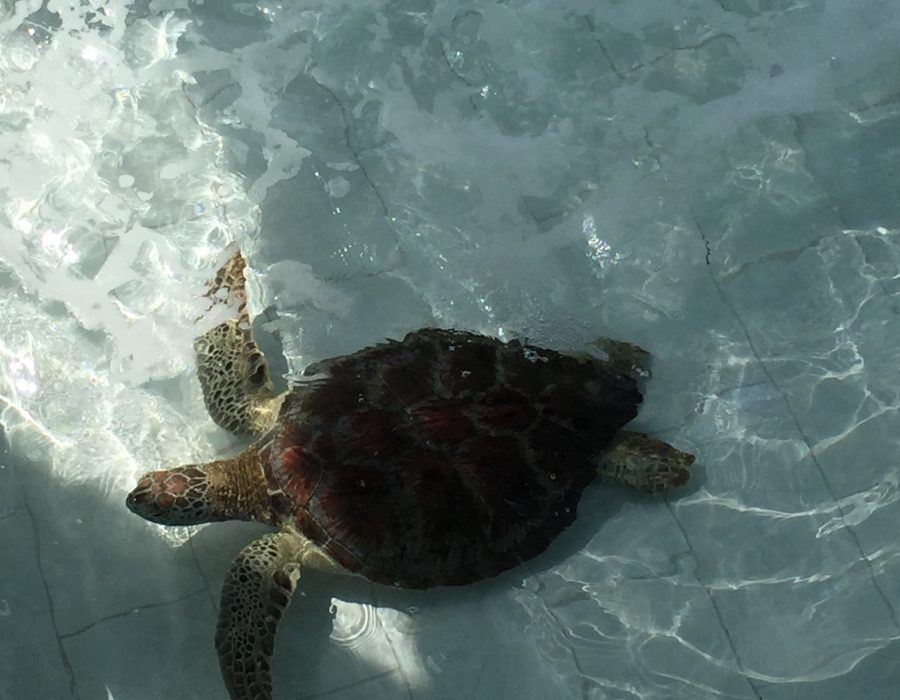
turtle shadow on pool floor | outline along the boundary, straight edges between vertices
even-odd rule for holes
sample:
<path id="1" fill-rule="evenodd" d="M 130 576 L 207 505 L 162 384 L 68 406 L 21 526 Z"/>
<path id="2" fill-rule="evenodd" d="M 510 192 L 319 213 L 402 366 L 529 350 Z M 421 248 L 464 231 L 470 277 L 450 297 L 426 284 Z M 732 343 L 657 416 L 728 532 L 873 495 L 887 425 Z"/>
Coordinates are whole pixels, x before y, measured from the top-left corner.
<path id="1" fill-rule="evenodd" d="M 603 546 L 604 524 L 616 518 L 624 507 L 652 509 L 659 517 L 667 517 L 661 497 L 641 495 L 623 487 L 597 483 L 586 488 L 575 522 L 555 539 L 546 551 L 534 559 L 493 578 L 465 586 L 412 590 L 374 584 L 358 576 L 324 574 L 310 570 L 303 573 L 297 594 L 280 626 L 273 663 L 276 697 L 307 697 L 319 692 L 336 692 L 335 697 L 357 697 L 351 689 L 382 685 L 396 688 L 421 684 L 428 688 L 426 697 L 453 697 L 451 688 L 473 674 L 473 656 L 486 655 L 516 671 L 503 674 L 493 687 L 484 686 L 494 679 L 479 679 L 477 688 L 467 688 L 468 697 L 491 697 L 497 692 L 509 693 L 511 682 L 527 683 L 546 694 L 543 675 L 553 670 L 549 665 L 536 669 L 528 614 L 539 606 L 544 576 L 589 548 L 593 557 L 607 554 Z M 248 523 L 223 523 L 202 529 L 191 543 L 215 596 L 233 558 L 242 547 L 267 529 Z M 638 558 L 638 551 L 624 551 L 621 539 L 615 554 Z M 443 668 L 440 674 L 432 670 L 437 664 Z M 544 697 L 535 690 L 533 697 Z"/>
<path id="2" fill-rule="evenodd" d="M 19 450 L 0 451 L 0 609 L 9 644 L 11 668 L 0 677 L 0 697 L 51 697 L 63 700 L 91 697 L 177 697 L 181 700 L 221 700 L 224 692 L 213 643 L 223 568 L 248 540 L 265 528 L 247 523 L 227 523 L 204 529 L 180 547 L 162 538 L 159 530 L 126 511 L 123 492 L 104 493 L 97 482 L 65 484 L 46 462 L 25 459 Z M 283 652 L 275 698 L 305 697 L 364 682 L 369 691 L 381 686 L 380 696 L 393 697 L 402 689 L 402 680 L 368 661 L 346 653 L 328 638 L 332 631 L 331 595 L 365 599 L 365 591 L 351 578 L 308 575 L 304 581 L 304 592 L 294 598 L 292 621 L 278 641 Z"/>
<path id="3" fill-rule="evenodd" d="M 104 697 L 177 697 L 195 700 L 221 698 L 221 687 L 208 682 L 218 673 L 214 651 L 193 653 L 210 644 L 210 627 L 215 621 L 212 599 L 188 547 L 173 548 L 149 527 L 129 514 L 122 503 L 123 493 L 104 487 L 95 476 L 78 483 L 61 476 L 47 460 L 27 458 L 34 441 L 25 437 L 0 458 L 0 565 L 0 583 L 7 610 L 3 619 L 4 638 L 12 640 L 8 668 L 0 677 L 0 696 L 69 698 Z"/>
<path id="4" fill-rule="evenodd" d="M 98 483 L 67 484 L 45 463 L 26 460 L 16 449 L 0 457 L 0 507 L 2 552 L 17 565 L 2 568 L 16 573 L 3 580 L 4 622 L 15 640 L 14 671 L 0 680 L 0 690 L 13 697 L 36 695 L 65 698 L 101 696 L 107 688 L 115 696 L 178 697 L 193 700 L 221 699 L 223 691 L 213 643 L 220 587 L 231 560 L 243 546 L 268 528 L 250 523 L 220 523 L 202 529 L 184 546 L 172 546 L 156 528 L 131 515 L 122 504 L 123 492 L 104 493 Z M 377 585 L 357 577 L 308 571 L 280 629 L 274 662 L 276 698 L 301 698 L 329 692 L 333 698 L 394 697 L 412 685 L 420 690 L 416 697 L 451 698 L 464 687 L 472 699 L 512 693 L 524 698 L 548 697 L 554 682 L 552 666 L 536 663 L 525 610 L 517 601 L 534 599 L 541 585 L 535 581 L 597 541 L 602 548 L 605 530 L 625 506 L 659 503 L 658 497 L 645 497 L 616 486 L 593 485 L 586 488 L 575 522 L 536 558 L 497 577 L 463 587 L 410 591 Z M 486 673 L 485 667 L 504 667 L 503 673 Z"/>

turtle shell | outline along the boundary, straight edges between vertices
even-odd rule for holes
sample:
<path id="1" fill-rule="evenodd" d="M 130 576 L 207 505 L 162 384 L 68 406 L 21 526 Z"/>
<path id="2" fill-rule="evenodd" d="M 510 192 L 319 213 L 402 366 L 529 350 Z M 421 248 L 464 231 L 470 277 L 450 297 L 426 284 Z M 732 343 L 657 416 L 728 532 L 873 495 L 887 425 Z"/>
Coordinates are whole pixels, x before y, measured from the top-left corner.
<path id="1" fill-rule="evenodd" d="M 574 518 L 580 493 L 596 474 L 595 454 L 636 414 L 641 397 L 633 379 L 618 374 L 603 362 L 460 331 L 424 329 L 394 341 L 313 365 L 304 374 L 326 376 L 300 382 L 288 395 L 263 454 L 271 483 L 284 494 L 273 498 L 273 508 L 348 569 L 375 581 L 413 588 L 463 584 L 494 575 L 540 553 Z"/>

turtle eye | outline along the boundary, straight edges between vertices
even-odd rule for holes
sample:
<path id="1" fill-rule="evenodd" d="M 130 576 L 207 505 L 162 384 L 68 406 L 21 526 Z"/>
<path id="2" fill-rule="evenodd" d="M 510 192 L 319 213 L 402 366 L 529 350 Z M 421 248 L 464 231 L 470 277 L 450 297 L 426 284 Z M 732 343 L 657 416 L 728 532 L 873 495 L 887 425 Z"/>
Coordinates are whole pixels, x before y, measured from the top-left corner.
<path id="1" fill-rule="evenodd" d="M 255 386 L 260 386 L 265 383 L 266 373 L 266 368 L 264 364 L 260 364 L 250 376 L 250 382 Z"/>

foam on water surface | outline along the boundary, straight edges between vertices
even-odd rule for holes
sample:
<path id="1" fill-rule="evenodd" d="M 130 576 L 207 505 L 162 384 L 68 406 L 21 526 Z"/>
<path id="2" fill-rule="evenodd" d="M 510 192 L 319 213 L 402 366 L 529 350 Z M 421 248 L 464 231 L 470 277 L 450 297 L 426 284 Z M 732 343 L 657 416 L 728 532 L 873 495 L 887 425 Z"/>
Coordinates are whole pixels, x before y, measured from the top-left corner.
<path id="1" fill-rule="evenodd" d="M 10 450 L 0 461 L 0 646 L 10 662 L 0 677 L 0 698 L 219 698 L 222 692 L 211 641 L 219 586 L 232 555 L 261 530 L 253 525 L 218 525 L 190 535 L 148 525 L 126 513 L 121 500 L 138 473 L 158 465 L 208 459 L 235 447 L 207 418 L 193 372 L 191 341 L 204 327 L 202 289 L 230 243 L 248 254 L 251 308 L 275 366 L 292 375 L 310 362 L 427 325 L 454 326 L 578 350 L 602 334 L 641 343 L 656 358 L 638 426 L 697 454 L 696 476 L 686 492 L 649 500 L 612 489 L 589 488 L 575 523 L 543 557 L 490 583 L 459 590 L 408 592 L 310 574 L 282 628 L 275 663 L 276 697 L 563 698 L 893 698 L 900 683 L 898 653 L 898 471 L 900 206 L 894 179 L 900 124 L 894 81 L 900 20 L 892 1 L 705 0 L 665 6 L 657 2 L 410 0 L 225 3 L 174 0 L 0 2 L 0 414 Z"/>

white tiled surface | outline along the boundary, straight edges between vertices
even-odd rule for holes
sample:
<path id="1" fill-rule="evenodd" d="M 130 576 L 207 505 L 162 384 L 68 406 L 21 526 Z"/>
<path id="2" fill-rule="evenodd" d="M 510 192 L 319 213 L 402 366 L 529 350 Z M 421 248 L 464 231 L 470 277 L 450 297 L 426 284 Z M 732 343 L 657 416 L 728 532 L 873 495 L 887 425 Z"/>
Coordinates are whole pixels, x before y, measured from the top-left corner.
<path id="1" fill-rule="evenodd" d="M 289 369 L 427 324 L 452 325 L 579 348 L 601 333 L 640 342 L 655 353 L 654 374 L 638 424 L 697 454 L 696 477 L 682 494 L 653 499 L 599 486 L 587 490 L 575 525 L 529 566 L 467 589 L 407 592 L 309 572 L 281 628 L 275 664 L 276 698 L 594 700 L 729 698 L 769 700 L 893 699 L 900 694 L 900 567 L 898 555 L 900 271 L 899 118 L 895 89 L 900 19 L 893 0 L 695 0 L 689 3 L 400 0 L 279 4 L 108 1 L 81 6 L 19 2 L 0 7 L 0 400 L 11 449 L 0 456 L 0 700 L 141 700 L 224 697 L 212 644 L 219 587 L 232 556 L 263 528 L 223 523 L 175 540 L 126 513 L 122 498 L 138 472 L 156 465 L 206 459 L 229 447 L 205 418 L 190 365 L 197 292 L 225 241 L 239 240 L 251 258 L 254 302 L 269 330 L 279 330 Z"/>

